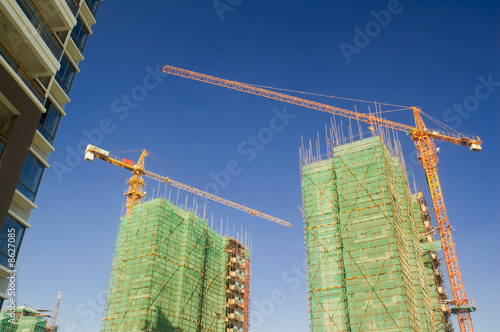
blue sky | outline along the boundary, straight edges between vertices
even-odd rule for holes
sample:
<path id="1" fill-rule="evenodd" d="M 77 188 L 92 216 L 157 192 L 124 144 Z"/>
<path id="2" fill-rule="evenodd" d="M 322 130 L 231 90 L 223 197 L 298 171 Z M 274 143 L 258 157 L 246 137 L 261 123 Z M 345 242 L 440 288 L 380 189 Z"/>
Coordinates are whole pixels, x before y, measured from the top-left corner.
<path id="1" fill-rule="evenodd" d="M 72 102 L 66 107 L 67 117 L 62 120 L 50 160 L 52 167 L 46 170 L 30 222 L 33 227 L 26 234 L 18 262 L 18 302 L 37 308 L 54 308 L 58 291 L 64 293 L 58 320 L 64 332 L 99 330 L 119 219 L 123 209 L 128 172 L 100 161 L 84 162 L 79 148 L 89 140 L 121 157 L 137 160 L 138 152 L 119 152 L 146 149 L 155 155 L 146 159 L 147 169 L 202 189 L 216 183 L 221 195 L 293 223 L 290 229 L 210 202 L 206 210 L 217 220 L 229 220 L 230 228 L 247 229 L 253 240 L 252 293 L 254 331 L 308 331 L 308 316 L 304 253 L 298 148 L 303 140 L 314 138 L 331 119 L 327 114 L 177 77 L 157 75 L 157 69 L 167 64 L 237 81 L 322 94 L 421 107 L 424 112 L 458 130 L 482 137 L 483 152 L 471 153 L 467 148 L 441 142 L 439 173 L 467 295 L 479 309 L 472 317 L 476 331 L 491 331 L 495 328 L 499 283 L 498 200 L 498 142 L 500 75 L 498 59 L 500 40 L 498 21 L 500 6 L 496 1 L 360 1 L 339 2 L 294 0 L 278 2 L 260 0 L 218 1 L 219 12 L 212 0 L 192 1 L 102 2 L 95 25 L 70 95 Z M 413 144 L 405 134 L 400 135 L 408 168 L 419 182 L 426 184 L 421 168 L 412 160 Z M 252 151 L 251 139 L 271 126 L 274 117 L 283 118 L 281 129 Z M 318 101 L 367 111 L 366 104 L 314 97 Z M 410 112 L 387 113 L 387 118 L 412 125 L 413 118 Z M 233 160 L 240 166 L 238 173 L 223 180 L 221 174 Z M 148 198 L 159 187 L 153 180 L 148 181 Z M 365 39 L 357 34 L 368 29 Z M 390 12 L 390 17 L 380 14 L 382 10 Z"/>

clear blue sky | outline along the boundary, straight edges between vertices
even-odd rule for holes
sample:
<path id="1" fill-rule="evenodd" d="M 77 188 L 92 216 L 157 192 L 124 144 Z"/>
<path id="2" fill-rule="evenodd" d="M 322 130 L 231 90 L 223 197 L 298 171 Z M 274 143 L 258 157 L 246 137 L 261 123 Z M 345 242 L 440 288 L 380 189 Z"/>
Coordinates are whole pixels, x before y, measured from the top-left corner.
<path id="1" fill-rule="evenodd" d="M 103 295 L 107 287 L 128 172 L 100 161 L 82 162 L 71 153 L 86 139 L 83 130 L 94 135 L 100 146 L 113 152 L 147 149 L 163 160 L 148 158 L 145 163 L 150 170 L 202 188 L 233 159 L 242 169 L 220 190 L 223 195 L 295 224 L 293 228 L 286 228 L 213 203 L 206 208 L 217 220 L 229 218 L 230 224 L 247 229 L 253 239 L 252 294 L 254 331 L 308 331 L 308 311 L 303 267 L 304 254 L 298 150 L 302 139 L 314 138 L 331 118 L 326 114 L 177 77 L 147 76 L 158 67 L 168 64 L 234 80 L 310 92 L 421 107 L 425 112 L 462 132 L 479 135 L 484 142 L 481 153 L 447 143 L 436 143 L 441 146 L 439 172 L 466 291 L 479 309 L 472 317 L 476 331 L 492 331 L 497 327 L 499 259 L 498 131 L 500 98 L 499 25 L 500 4 L 496 1 L 401 1 L 398 6 L 394 1 L 232 1 L 231 10 L 217 13 L 212 1 L 103 1 L 78 74 L 55 143 L 56 152 L 50 156 L 51 169 L 46 170 L 30 222 L 34 226 L 26 234 L 19 258 L 18 302 L 37 308 L 54 308 L 58 291 L 64 293 L 58 319 L 63 331 L 98 331 L 103 312 Z M 249 151 L 250 138 L 269 126 L 276 112 L 283 113 L 285 107 L 290 116 L 289 122 L 255 153 Z M 387 118 L 412 124 L 412 115 L 408 113 L 388 113 Z M 402 134 L 403 147 L 409 161 L 414 148 L 409 138 Z M 382 15 L 378 24 L 372 13 L 392 9 L 390 20 Z M 421 169 L 408 162 L 418 181 L 424 182 Z M 316 100 L 342 106 L 350 106 L 343 102 L 322 98 Z M 368 39 L 355 36 L 358 30 L 370 29 Z M 137 152 L 119 155 L 136 161 Z M 148 180 L 149 195 L 157 184 Z M 95 131 L 104 124 L 102 138 Z M 56 171 L 57 163 L 70 167 Z M 126 95 L 132 96 L 128 105 Z"/>

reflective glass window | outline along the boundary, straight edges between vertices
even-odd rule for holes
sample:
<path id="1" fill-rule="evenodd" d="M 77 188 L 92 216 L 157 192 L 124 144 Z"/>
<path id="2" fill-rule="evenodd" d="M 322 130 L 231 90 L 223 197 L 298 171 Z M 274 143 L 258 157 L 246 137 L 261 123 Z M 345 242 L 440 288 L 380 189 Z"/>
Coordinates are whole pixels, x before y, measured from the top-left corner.
<path id="1" fill-rule="evenodd" d="M 89 35 L 89 32 L 87 28 L 80 18 L 80 16 L 77 17 L 77 22 L 75 26 L 72 31 L 71 35 L 73 40 L 82 53 Z"/>
<path id="2" fill-rule="evenodd" d="M 55 107 L 48 98 L 45 107 L 46 105 L 46 112 L 41 115 L 40 121 L 38 129 L 43 136 L 52 144 L 54 141 L 55 136 L 57 131 L 61 116 L 61 114 Z"/>
<path id="3" fill-rule="evenodd" d="M 9 269 L 14 269 L 18 254 L 23 238 L 25 231 L 25 227 L 8 215 L 7 216 L 4 225 L 0 233 L 0 264 Z"/>
<path id="4" fill-rule="evenodd" d="M 61 59 L 61 66 L 59 70 L 56 74 L 56 79 L 58 83 L 59 83 L 66 93 L 69 93 L 74 78 L 76 73 L 76 70 L 67 57 L 65 53 Z"/>
<path id="5" fill-rule="evenodd" d="M 43 165 L 33 154 L 29 153 L 24 166 L 17 188 L 19 191 L 29 199 L 34 202 L 45 167 Z"/>

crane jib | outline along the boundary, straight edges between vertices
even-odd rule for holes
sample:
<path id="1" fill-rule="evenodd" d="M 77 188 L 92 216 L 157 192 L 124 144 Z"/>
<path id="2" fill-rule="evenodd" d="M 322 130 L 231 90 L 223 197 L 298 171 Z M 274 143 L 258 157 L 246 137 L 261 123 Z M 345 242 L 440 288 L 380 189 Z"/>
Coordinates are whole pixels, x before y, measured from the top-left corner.
<path id="1" fill-rule="evenodd" d="M 165 66 L 162 71 L 179 76 L 186 77 L 203 82 L 217 85 L 236 90 L 317 110 L 354 119 L 368 123 L 378 125 L 407 133 L 415 143 L 419 157 L 424 168 L 431 193 L 435 214 L 451 285 L 455 308 L 459 321 L 461 332 L 468 332 L 473 331 L 472 322 L 470 316 L 469 301 L 466 297 L 452 239 L 451 232 L 445 230 L 450 228 L 437 174 L 437 161 L 434 140 L 439 140 L 469 147 L 471 151 L 481 151 L 481 141 L 477 136 L 473 137 L 459 133 L 445 133 L 427 129 L 421 116 L 421 110 L 412 106 L 415 123 L 414 127 L 383 119 L 369 114 L 355 112 L 331 106 L 257 87 L 248 84 L 231 81 L 170 66 Z"/>
<path id="2" fill-rule="evenodd" d="M 230 201 L 195 188 L 189 185 L 184 184 L 163 176 L 151 172 L 144 169 L 144 158 L 150 153 L 143 149 L 141 156 L 134 167 L 129 164 L 116 159 L 109 156 L 109 152 L 89 144 L 85 151 L 85 160 L 92 161 L 94 157 L 133 172 L 132 178 L 128 181 L 129 189 L 126 194 L 127 198 L 127 215 L 131 215 L 133 206 L 140 203 L 141 199 L 145 197 L 145 192 L 141 189 L 146 185 L 142 180 L 143 175 L 148 177 L 171 185 L 177 188 L 191 193 L 234 208 L 258 217 L 269 220 L 288 227 L 292 227 L 292 224 L 280 219 L 236 203 Z"/>
<path id="3" fill-rule="evenodd" d="M 410 134 L 414 137 L 425 136 L 435 139 L 461 145 L 469 146 L 472 151 L 480 151 L 481 140 L 477 137 L 472 137 L 468 135 L 456 133 L 443 133 L 435 134 L 435 131 L 421 130 L 411 126 L 388 120 L 370 114 L 362 113 L 336 107 L 281 93 L 257 87 L 252 85 L 224 79 L 179 68 L 167 65 L 163 67 L 163 72 L 228 88 L 239 91 L 248 93 L 313 109 L 332 114 L 350 118 L 374 125 L 378 125 Z M 413 106 L 414 113 L 416 118 L 421 111 Z"/>

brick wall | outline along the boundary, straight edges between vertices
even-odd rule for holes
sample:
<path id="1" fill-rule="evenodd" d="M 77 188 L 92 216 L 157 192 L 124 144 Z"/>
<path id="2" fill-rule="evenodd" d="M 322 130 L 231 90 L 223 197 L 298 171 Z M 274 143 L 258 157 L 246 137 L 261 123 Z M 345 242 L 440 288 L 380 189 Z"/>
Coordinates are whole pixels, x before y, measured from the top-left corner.
<path id="1" fill-rule="evenodd" d="M 0 158 L 0 230 L 2 229 L 10 205 L 30 147 L 41 115 L 41 111 L 18 84 L 4 67 L 0 65 L 0 91 L 12 104 L 18 110 L 20 114 L 15 116 L 12 121 L 6 135 L 6 144 L 2 155 Z"/>

